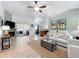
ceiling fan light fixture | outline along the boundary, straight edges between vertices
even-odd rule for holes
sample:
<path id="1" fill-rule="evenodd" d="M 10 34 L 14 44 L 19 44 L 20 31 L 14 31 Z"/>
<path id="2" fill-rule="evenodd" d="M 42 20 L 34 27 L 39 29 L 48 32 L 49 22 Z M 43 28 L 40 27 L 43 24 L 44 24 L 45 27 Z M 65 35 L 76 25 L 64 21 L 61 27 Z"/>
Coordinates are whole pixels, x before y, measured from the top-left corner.
<path id="1" fill-rule="evenodd" d="M 35 11 L 39 11 L 39 7 L 35 7 L 34 9 Z"/>

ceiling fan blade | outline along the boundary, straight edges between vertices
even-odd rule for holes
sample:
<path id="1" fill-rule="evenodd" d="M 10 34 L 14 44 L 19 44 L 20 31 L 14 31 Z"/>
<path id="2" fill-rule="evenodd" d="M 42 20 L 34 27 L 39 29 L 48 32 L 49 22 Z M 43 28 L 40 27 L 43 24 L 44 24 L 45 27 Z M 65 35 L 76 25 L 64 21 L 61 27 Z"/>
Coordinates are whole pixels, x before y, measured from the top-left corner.
<path id="1" fill-rule="evenodd" d="M 26 7 L 30 8 L 34 8 L 35 7 L 29 6 Z"/>
<path id="2" fill-rule="evenodd" d="M 46 8 L 46 6 L 41 6 L 38 8 Z"/>
<path id="3" fill-rule="evenodd" d="M 35 5 L 39 2 L 35 1 Z"/>
<path id="4" fill-rule="evenodd" d="M 42 10 L 40 10 L 38 11 L 42 13 Z"/>

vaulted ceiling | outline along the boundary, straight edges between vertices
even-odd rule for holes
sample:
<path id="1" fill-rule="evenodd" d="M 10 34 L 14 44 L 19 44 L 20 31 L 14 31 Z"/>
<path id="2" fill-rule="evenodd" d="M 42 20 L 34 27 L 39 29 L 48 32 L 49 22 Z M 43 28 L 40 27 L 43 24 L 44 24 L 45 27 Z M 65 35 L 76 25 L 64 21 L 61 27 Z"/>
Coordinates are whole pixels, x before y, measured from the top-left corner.
<path id="1" fill-rule="evenodd" d="M 50 17 L 53 17 L 61 13 L 70 9 L 72 9 L 79 8 L 79 1 L 39 1 L 39 3 L 44 4 L 47 6 L 44 10 L 43 8 L 43 13 L 36 12 L 35 13 L 33 9 L 27 8 L 27 6 L 34 6 L 33 3 L 35 1 L 4 1 L 3 3 L 4 9 L 11 13 L 11 14 L 19 16 L 27 17 L 28 19 L 32 19 L 30 21 L 34 19 L 36 17 L 41 17 L 39 16 L 43 17 L 48 17 L 46 16 Z M 45 15 L 45 16 L 44 16 L 44 15 Z"/>

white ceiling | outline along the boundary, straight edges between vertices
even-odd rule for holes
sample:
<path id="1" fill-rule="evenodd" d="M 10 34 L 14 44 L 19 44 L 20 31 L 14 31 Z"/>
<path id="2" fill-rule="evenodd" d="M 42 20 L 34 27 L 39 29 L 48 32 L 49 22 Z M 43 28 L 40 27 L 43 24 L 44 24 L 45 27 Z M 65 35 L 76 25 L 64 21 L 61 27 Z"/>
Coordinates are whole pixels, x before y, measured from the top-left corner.
<path id="1" fill-rule="evenodd" d="M 4 1 L 3 3 L 5 10 L 6 10 L 12 14 L 20 16 L 25 16 L 31 17 L 32 15 L 33 10 L 31 9 L 27 9 L 26 6 L 21 3 L 17 1 L 9 1 L 11 2 L 7 1 Z M 29 16 L 29 15 L 30 15 L 31 16 Z"/>
<path id="2" fill-rule="evenodd" d="M 3 3 L 5 10 L 6 10 L 12 14 L 14 15 L 23 16 L 23 17 L 27 17 L 27 18 L 32 20 L 33 19 L 34 21 L 35 15 L 37 17 L 41 16 L 42 18 L 43 16 L 45 17 L 46 16 L 47 17 L 47 16 L 50 16 L 51 17 L 51 16 L 53 17 L 65 11 L 70 9 L 79 8 L 79 1 L 41 1 L 38 3 L 45 4 L 47 6 L 46 9 L 43 9 L 43 13 L 39 13 L 39 12 L 34 12 L 34 10 L 33 9 L 28 8 L 26 6 L 30 5 L 30 6 L 35 6 L 33 5 L 33 1 L 15 1 L 13 2 L 13 1 L 5 1 Z M 41 15 L 42 15 L 42 16 Z M 44 16 L 45 15 L 45 16 Z"/>
<path id="3" fill-rule="evenodd" d="M 61 13 L 65 11 L 70 9 L 79 8 L 79 1 L 52 1 L 54 2 L 50 1 L 52 2 L 46 2 L 46 3 L 48 6 L 48 8 L 46 9 L 49 14 L 49 15 L 53 15 L 56 14 L 56 15 Z M 49 12 L 50 11 L 52 12 Z"/>

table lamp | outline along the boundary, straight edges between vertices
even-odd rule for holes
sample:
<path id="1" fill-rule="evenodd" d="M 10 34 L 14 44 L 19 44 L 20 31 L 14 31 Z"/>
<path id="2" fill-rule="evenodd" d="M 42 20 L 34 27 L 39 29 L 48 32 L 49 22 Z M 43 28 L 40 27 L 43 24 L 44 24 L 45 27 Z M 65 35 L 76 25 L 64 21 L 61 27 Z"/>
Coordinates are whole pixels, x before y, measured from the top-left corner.
<path id="1" fill-rule="evenodd" d="M 10 30 L 10 27 L 7 25 L 3 26 L 2 25 L 3 35 L 8 35 L 8 33 L 9 35 L 8 30 Z"/>

